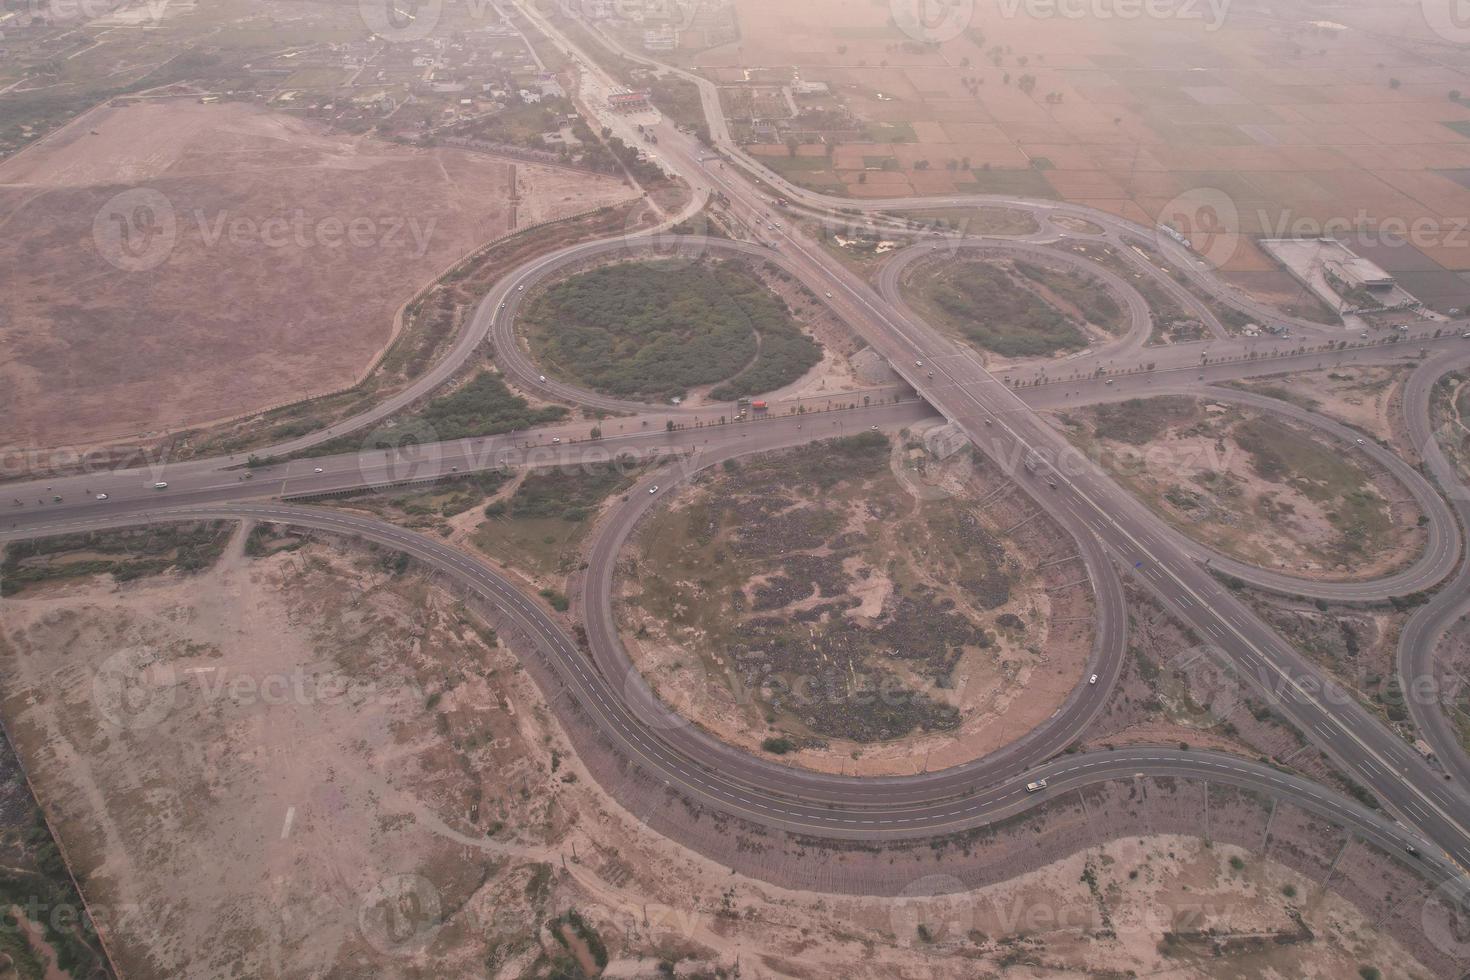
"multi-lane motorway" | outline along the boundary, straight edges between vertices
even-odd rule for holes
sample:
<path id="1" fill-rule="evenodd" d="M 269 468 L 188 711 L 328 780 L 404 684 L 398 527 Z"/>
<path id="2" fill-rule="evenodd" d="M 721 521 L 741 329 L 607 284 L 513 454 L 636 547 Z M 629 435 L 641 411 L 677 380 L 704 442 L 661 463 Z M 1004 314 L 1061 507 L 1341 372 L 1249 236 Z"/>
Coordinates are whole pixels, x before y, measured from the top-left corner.
<path id="1" fill-rule="evenodd" d="M 406 398 L 268 452 L 283 457 L 387 418 L 448 377 L 489 336 L 501 368 L 519 384 L 560 400 L 631 414 L 602 423 L 603 438 L 590 440 L 586 422 L 479 439 L 290 460 L 247 469 L 237 460 L 213 460 L 12 485 L 1 539 L 205 516 L 278 521 L 360 536 L 403 550 L 477 593 L 518 622 L 587 710 L 568 726 L 590 726 L 624 757 L 704 805 L 771 827 L 841 838 L 911 838 L 992 822 L 1069 788 L 1137 774 L 1193 776 L 1271 792 L 1341 823 L 1392 850 L 1414 844 L 1440 877 L 1470 866 L 1470 804 L 1461 791 L 1467 771 L 1453 728 L 1434 706 L 1415 705 L 1414 717 L 1459 781 L 1450 781 L 1222 587 L 1210 566 L 1281 591 L 1345 600 L 1371 600 L 1454 583 L 1417 613 L 1404 631 L 1401 661 L 1406 677 L 1432 676 L 1434 644 L 1466 607 L 1460 524 L 1468 514 L 1463 493 L 1449 507 L 1413 467 L 1341 426 L 1281 402 L 1222 389 L 1212 395 L 1283 413 L 1374 459 L 1406 487 L 1428 519 L 1424 552 L 1409 567 L 1373 583 L 1325 582 L 1229 563 L 1167 528 L 1101 468 L 1079 458 L 1036 409 L 1201 388 L 1197 383 L 1341 363 L 1389 362 L 1411 353 L 1401 344 L 1294 353 L 1297 344 L 1274 341 L 1212 341 L 1207 356 L 1188 346 L 1147 353 L 1153 371 L 1126 370 L 1146 339 L 1147 311 L 1124 277 L 1094 271 L 1122 300 L 1131 320 L 1125 336 L 1093 353 L 1073 375 L 1018 387 L 990 373 L 977 357 L 902 307 L 892 276 L 874 288 L 821 247 L 789 228 L 772 234 L 780 248 L 716 239 L 682 244 L 776 262 L 828 302 L 923 398 L 902 400 L 905 388 L 868 392 L 873 406 L 795 414 L 796 404 L 777 404 L 763 421 L 719 425 L 719 409 L 661 408 L 609 399 L 542 376 L 515 340 L 514 317 L 531 286 L 572 266 L 645 247 L 625 239 L 575 246 L 529 264 L 493 287 L 445 360 Z M 1090 668 L 1102 675 L 1096 687 L 1079 682 L 1056 716 L 1000 752 L 960 767 L 912 776 L 861 779 L 799 770 L 731 749 L 661 707 L 631 666 L 613 627 L 609 598 L 619 548 L 658 496 L 636 491 L 597 528 L 582 600 L 590 658 L 542 607 L 486 564 L 443 543 L 363 516 L 272 501 L 453 476 L 479 469 L 660 456 L 678 464 L 654 477 L 664 486 L 721 459 L 878 426 L 891 429 L 929 418 L 936 412 L 958 427 L 1076 539 L 1096 597 L 1098 630 Z M 1280 770 L 1227 756 L 1157 749 L 1058 755 L 1093 719 L 1120 667 L 1127 626 L 1119 570 L 1133 576 L 1346 772 L 1372 791 L 1398 822 Z M 719 190 L 731 214 L 753 228 L 769 227 L 770 204 L 741 177 L 673 127 L 660 126 L 660 150 L 696 189 L 696 201 Z M 1449 366 L 1470 362 L 1459 334 L 1413 341 L 1435 355 L 1414 373 L 1404 399 L 1413 437 L 1425 452 L 1429 474 L 1446 490 L 1461 487 L 1452 467 L 1429 453 L 1429 389 Z M 1198 288 L 1262 318 L 1321 333 L 1322 325 L 1298 323 L 1235 293 L 1183 250 L 1159 249 Z M 1149 231 L 1085 209 L 1072 209 L 1119 242 Z M 1214 331 L 1219 322 L 1168 276 L 1163 277 Z M 1046 794 L 1027 794 L 1024 783 L 1042 776 L 1053 784 Z M 791 197 L 814 209 L 833 204 L 790 188 Z M 998 202 L 1056 210 L 1057 204 Z"/>

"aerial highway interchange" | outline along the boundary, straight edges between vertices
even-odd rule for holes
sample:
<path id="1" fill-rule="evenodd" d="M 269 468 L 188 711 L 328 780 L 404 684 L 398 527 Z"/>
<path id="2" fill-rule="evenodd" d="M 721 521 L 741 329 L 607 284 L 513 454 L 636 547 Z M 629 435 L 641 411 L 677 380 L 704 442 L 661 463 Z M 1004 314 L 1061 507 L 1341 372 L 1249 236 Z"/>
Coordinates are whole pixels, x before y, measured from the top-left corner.
<path id="1" fill-rule="evenodd" d="M 490 289 L 446 356 L 401 394 L 332 427 L 244 456 L 186 461 L 9 483 L 1 540 L 199 518 L 269 521 L 353 536 L 403 551 L 509 617 L 584 712 L 562 719 L 581 746 L 603 739 L 624 759 L 700 805 L 758 824 L 833 839 L 907 839 L 946 834 L 1001 820 L 1081 785 L 1142 775 L 1192 777 L 1255 789 L 1296 802 L 1464 889 L 1470 867 L 1470 765 L 1438 695 L 1409 699 L 1411 715 L 1436 758 L 1428 760 L 1272 629 L 1222 582 L 1223 575 L 1288 595 L 1355 603 L 1435 591 L 1412 615 L 1400 639 L 1398 665 L 1404 690 L 1437 690 L 1449 681 L 1434 661 L 1439 639 L 1470 607 L 1465 557 L 1470 495 L 1435 443 L 1429 403 L 1435 382 L 1470 365 L 1465 321 L 1426 324 L 1342 345 L 1344 330 L 1282 315 L 1229 287 L 1185 247 L 1119 218 L 1079 206 L 990 196 L 857 202 L 818 195 L 787 184 L 735 149 L 706 84 L 700 83 L 718 154 L 666 121 L 658 126 L 659 152 L 694 191 L 688 207 L 648 233 L 573 245 L 519 268 Z M 611 603 L 617 555 L 639 522 L 674 484 L 724 460 L 874 428 L 892 431 L 937 417 L 954 426 L 1072 536 L 1097 602 L 1097 633 L 1087 668 L 1056 714 L 1000 751 L 963 765 L 904 777 L 859 778 L 808 772 L 728 746 L 667 710 L 649 690 L 618 640 Z M 894 369 L 902 383 L 828 398 L 774 401 L 767 418 L 736 423 L 711 410 L 616 400 L 543 375 L 518 340 L 515 323 L 534 287 L 590 260 L 651 255 L 738 256 L 774 264 L 818 296 Z M 1399 480 L 1427 516 L 1425 549 L 1408 567 L 1374 581 L 1318 581 L 1233 560 L 1171 529 L 1042 419 L 1037 411 L 1168 394 L 1199 394 L 1292 419 L 1348 453 L 1365 453 Z M 359 489 L 448 480 L 478 470 L 605 462 L 622 458 L 662 462 L 597 527 L 578 604 L 587 628 L 587 651 L 514 579 L 450 545 L 371 517 L 310 505 L 312 499 Z M 1276 767 L 1219 753 L 1160 747 L 1069 754 L 1064 751 L 1096 716 L 1122 667 L 1128 623 L 1124 576 L 1150 592 L 1247 686 L 1261 695 L 1383 806 L 1377 811 Z M 1124 335 L 1062 364 L 1019 365 L 1000 375 L 905 306 L 898 288 L 905 267 L 937 250 L 1040 255 L 1087 270 L 1119 298 L 1130 319 Z M 368 434 L 442 385 L 488 343 L 508 381 L 545 398 L 612 414 L 594 440 L 586 420 L 484 438 L 395 446 L 368 442 L 357 452 L 313 455 L 314 448 L 349 434 Z M 1292 404 L 1214 383 L 1350 364 L 1395 364 L 1416 361 L 1403 398 L 1404 421 L 1426 464 L 1421 470 L 1343 425 Z M 1041 230 L 1020 240 L 920 234 L 887 265 L 875 287 L 807 236 L 796 217 L 846 223 L 855 208 L 882 221 L 885 210 L 983 203 L 1029 210 Z M 1149 305 L 1125 277 L 1050 246 L 1062 238 L 1119 246 L 1146 242 L 1200 292 L 1296 335 L 1232 338 L 1197 293 L 1151 265 L 1138 267 L 1205 322 L 1210 340 L 1148 351 Z M 754 233 L 752 242 L 669 233 L 716 195 Z M 1048 219 L 1060 213 L 1082 218 L 1103 230 L 1096 237 L 1061 230 Z M 793 206 L 774 230 L 772 187 Z"/>

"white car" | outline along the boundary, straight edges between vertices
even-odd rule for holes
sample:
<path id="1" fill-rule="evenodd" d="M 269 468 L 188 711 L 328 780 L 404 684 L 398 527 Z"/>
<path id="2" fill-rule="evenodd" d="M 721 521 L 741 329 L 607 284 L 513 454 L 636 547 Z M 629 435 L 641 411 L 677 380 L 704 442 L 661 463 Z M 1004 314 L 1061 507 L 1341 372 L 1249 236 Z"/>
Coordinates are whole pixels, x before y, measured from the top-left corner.
<path id="1" fill-rule="evenodd" d="M 1098 681 L 1098 675 L 1094 673 L 1090 677 L 1088 683 L 1091 685 L 1095 685 Z"/>
<path id="2" fill-rule="evenodd" d="M 830 292 L 825 292 L 825 297 L 831 299 L 829 298 L 833 298 L 833 294 Z"/>
<path id="3" fill-rule="evenodd" d="M 315 467 L 317 468 L 314 468 L 314 473 L 318 473 L 318 474 L 323 472 L 323 468 L 319 467 Z"/>
<path id="4" fill-rule="evenodd" d="M 95 499 L 100 501 L 109 499 L 108 494 L 104 493 L 97 493 Z"/>
<path id="5" fill-rule="evenodd" d="M 555 445 L 561 443 L 561 439 L 558 437 L 553 437 L 551 442 Z"/>
<path id="6" fill-rule="evenodd" d="M 546 382 L 546 377 L 543 375 L 539 375 L 538 378 L 539 382 L 544 383 Z"/>
<path id="7" fill-rule="evenodd" d="M 1365 445 L 1365 440 L 1361 438 L 1356 438 L 1355 443 L 1360 446 Z"/>
<path id="8" fill-rule="evenodd" d="M 921 360 L 917 360 L 914 362 L 916 367 L 923 367 L 923 363 Z"/>
<path id="9" fill-rule="evenodd" d="M 659 489 L 659 485 L 653 485 L 648 491 L 650 495 L 656 494 Z"/>
<path id="10" fill-rule="evenodd" d="M 523 291 L 524 289 L 524 285 L 522 284 L 517 286 L 517 291 Z"/>

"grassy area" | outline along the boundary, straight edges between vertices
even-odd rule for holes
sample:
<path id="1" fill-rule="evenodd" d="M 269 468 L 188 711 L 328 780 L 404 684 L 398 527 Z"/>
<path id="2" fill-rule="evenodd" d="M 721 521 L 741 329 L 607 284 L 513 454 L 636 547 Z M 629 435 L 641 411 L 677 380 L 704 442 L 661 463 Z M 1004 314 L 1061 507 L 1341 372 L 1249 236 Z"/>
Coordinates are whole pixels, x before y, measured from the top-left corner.
<path id="1" fill-rule="evenodd" d="M 1086 321 L 1114 335 L 1120 335 L 1126 331 L 1128 323 L 1124 312 L 1112 295 L 1091 277 L 1071 270 L 1057 270 L 1033 263 L 1018 260 L 1014 264 L 1015 270 L 1078 310 Z"/>
<path id="2" fill-rule="evenodd" d="M 495 434 L 547 424 L 565 418 L 569 410 L 560 406 L 531 408 L 525 398 L 512 394 L 498 375 L 483 371 L 455 392 L 432 401 L 421 410 L 421 416 L 443 440 Z"/>
<path id="3" fill-rule="evenodd" d="M 1078 412 L 1066 416 L 1073 440 L 1086 452 L 1109 460 L 1116 477 L 1161 517 L 1185 533 L 1240 560 L 1259 565 L 1306 564 L 1343 571 L 1369 566 L 1386 571 L 1385 556 L 1399 562 L 1409 533 L 1394 522 L 1391 509 L 1354 453 L 1270 415 L 1225 408 L 1207 409 L 1200 400 L 1182 396 L 1095 406 L 1081 411 L 1091 426 L 1077 425 Z"/>
<path id="4" fill-rule="evenodd" d="M 1132 445 L 1145 445 L 1157 439 L 1171 426 L 1190 421 L 1198 417 L 1199 409 L 1195 399 L 1184 396 L 1169 396 L 1160 398 L 1132 399 L 1118 403 L 1098 405 L 1092 408 L 1096 435 L 1101 438 L 1119 441 Z"/>
<path id="5" fill-rule="evenodd" d="M 987 350 L 1009 357 L 1034 356 L 1086 348 L 1086 336 L 1074 321 L 1023 285 L 1002 266 L 981 261 L 957 261 L 942 266 L 932 265 L 917 270 L 908 286 L 911 296 L 924 311 L 933 313 L 939 325 Z"/>
<path id="6" fill-rule="evenodd" d="M 1034 218 L 1027 212 L 1008 208 L 990 207 L 974 208 L 953 208 L 895 212 L 897 216 L 939 229 L 951 229 L 965 234 L 978 235 L 1018 236 L 1033 234 L 1040 229 Z"/>
<path id="7" fill-rule="evenodd" d="M 174 570 L 193 572 L 210 567 L 224 550 L 234 525 L 221 521 L 203 523 L 162 525 L 137 529 L 72 534 L 8 543 L 0 568 L 0 595 L 11 596 L 45 583 L 108 573 L 120 582 Z"/>
<path id="8" fill-rule="evenodd" d="M 578 546 L 599 506 L 607 499 L 628 489 L 636 477 L 608 464 L 571 469 L 553 469 L 529 473 L 509 499 L 492 502 L 485 510 L 486 519 L 475 532 L 474 543 L 485 553 L 505 563 L 537 574 L 552 575 L 571 569 Z"/>
<path id="9" fill-rule="evenodd" d="M 668 633 L 669 641 L 707 660 L 710 675 L 751 690 L 755 724 L 772 725 L 771 739 L 840 738 L 874 742 L 956 725 L 958 710 L 932 691 L 948 689 L 955 666 L 964 652 L 991 647 L 995 637 L 980 625 L 1009 601 L 1015 583 L 1001 542 L 978 523 L 968 502 L 954 498 L 918 499 L 905 490 L 891 468 L 892 447 L 886 435 L 870 432 L 730 464 L 704 480 L 692 498 L 655 512 L 640 535 L 641 552 L 628 573 L 641 591 L 630 602 L 645 625 Z M 876 686 L 892 697 L 860 699 L 858 689 Z"/>
<path id="10" fill-rule="evenodd" d="M 1288 484 L 1310 499 L 1329 508 L 1327 516 L 1338 533 L 1337 541 L 1328 543 L 1338 559 L 1364 556 L 1373 553 L 1387 542 L 1393 527 L 1387 503 L 1366 481 L 1363 470 L 1349 461 L 1335 445 L 1322 443 L 1273 418 L 1262 416 L 1243 421 L 1233 429 L 1233 436 L 1242 449 L 1250 454 L 1253 468 L 1264 479 Z"/>
<path id="11" fill-rule="evenodd" d="M 796 380 L 821 358 L 817 344 L 800 331 L 784 304 L 747 268 L 727 263 L 638 262 L 604 266 L 557 283 L 536 299 L 525 316 L 534 353 L 547 370 L 605 393 L 628 398 L 665 399 L 685 395 L 691 387 L 715 384 L 714 397 L 724 399 L 770 391 Z"/>

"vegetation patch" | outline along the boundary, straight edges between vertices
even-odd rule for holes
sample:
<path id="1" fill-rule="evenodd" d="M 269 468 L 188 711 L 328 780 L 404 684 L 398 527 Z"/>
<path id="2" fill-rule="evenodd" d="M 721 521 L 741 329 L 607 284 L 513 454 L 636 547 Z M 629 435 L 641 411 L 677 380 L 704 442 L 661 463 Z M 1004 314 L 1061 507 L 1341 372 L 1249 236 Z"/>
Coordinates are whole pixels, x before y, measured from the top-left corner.
<path id="1" fill-rule="evenodd" d="M 870 432 L 748 461 L 702 478 L 691 499 L 655 512 L 640 535 L 641 553 L 627 570 L 629 617 L 640 619 L 639 636 L 655 628 L 680 648 L 696 651 L 773 729 L 761 748 L 777 755 L 830 737 L 873 743 L 957 726 L 961 719 L 954 691 L 956 666 L 966 654 L 994 653 L 996 620 L 1020 577 L 1000 538 L 982 525 L 967 500 L 910 494 L 892 470 L 893 448 L 885 434 Z"/>
<path id="2" fill-rule="evenodd" d="M 1398 485 L 1353 447 L 1266 413 L 1179 396 L 1133 400 L 1066 413 L 1062 418 L 1072 439 L 1165 519 L 1191 537 L 1248 563 L 1334 577 L 1382 575 L 1403 566 L 1415 556 L 1424 537 L 1411 501 L 1392 504 Z"/>
<path id="3" fill-rule="evenodd" d="M 910 283 L 910 293 L 924 311 L 932 314 L 941 326 L 985 349 L 1007 357 L 1037 356 L 1086 348 L 1088 340 L 1076 320 L 1053 306 L 1027 284 L 1028 280 L 1005 263 L 964 260 L 938 265 L 929 265 L 916 271 Z"/>
<path id="4" fill-rule="evenodd" d="M 135 529 L 79 533 L 12 542 L 6 546 L 4 562 L 0 566 L 0 595 L 11 596 L 43 583 L 106 574 L 121 582 L 174 570 L 187 573 L 209 568 L 224 550 L 234 526 L 230 522 L 216 521 L 204 523 L 161 525 Z"/>
<path id="5" fill-rule="evenodd" d="M 568 570 L 575 560 L 576 550 L 598 508 L 609 498 L 625 491 L 637 477 L 635 472 L 608 463 L 582 467 L 550 469 L 528 473 L 509 498 L 493 500 L 485 509 L 485 520 L 474 533 L 474 543 L 484 552 L 504 562 L 543 575 Z"/>
<path id="6" fill-rule="evenodd" d="M 611 396 L 657 400 L 684 396 L 693 386 L 718 385 L 713 397 L 726 398 L 762 393 L 794 381 L 820 360 L 819 346 L 801 331 L 784 303 L 751 270 L 729 263 L 682 264 L 669 261 L 613 264 L 581 273 L 551 286 L 533 302 L 525 316 L 534 353 L 549 370 Z"/>

